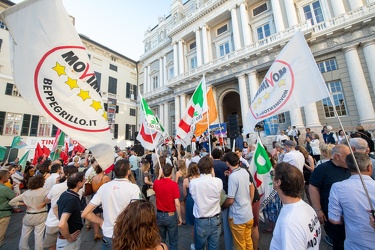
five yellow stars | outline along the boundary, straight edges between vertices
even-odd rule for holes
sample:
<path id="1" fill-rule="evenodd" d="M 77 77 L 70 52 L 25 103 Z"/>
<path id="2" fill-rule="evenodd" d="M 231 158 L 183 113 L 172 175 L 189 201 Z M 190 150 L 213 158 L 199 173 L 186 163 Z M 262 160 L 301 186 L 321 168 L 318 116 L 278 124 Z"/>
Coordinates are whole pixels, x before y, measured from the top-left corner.
<path id="1" fill-rule="evenodd" d="M 65 75 L 66 75 L 65 68 L 66 67 L 61 65 L 57 62 L 56 61 L 56 66 L 51 69 L 55 70 L 57 72 L 58 76 Z"/>

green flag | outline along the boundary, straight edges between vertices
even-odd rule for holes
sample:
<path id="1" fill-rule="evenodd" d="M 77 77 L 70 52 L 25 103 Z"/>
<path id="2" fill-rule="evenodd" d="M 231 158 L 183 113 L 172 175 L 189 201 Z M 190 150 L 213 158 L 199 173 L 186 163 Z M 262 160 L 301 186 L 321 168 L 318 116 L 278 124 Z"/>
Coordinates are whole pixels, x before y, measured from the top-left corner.
<path id="1" fill-rule="evenodd" d="M 152 111 L 146 101 L 142 96 L 139 92 L 139 95 L 141 100 L 140 105 L 141 103 L 141 108 L 144 115 L 144 118 L 146 122 L 146 124 L 149 129 L 163 133 L 164 131 L 164 129 L 157 118 Z"/>
<path id="2" fill-rule="evenodd" d="M 52 151 L 50 154 L 50 157 L 52 161 L 56 160 L 60 158 L 60 154 L 63 148 L 64 148 L 65 142 L 65 133 L 59 129 L 59 130 L 56 136 L 55 141 L 53 146 Z"/>
<path id="3" fill-rule="evenodd" d="M 22 157 L 19 161 L 19 165 L 22 166 L 22 172 L 24 171 L 28 157 L 29 153 L 29 149 Z"/>
<path id="4" fill-rule="evenodd" d="M 6 147 L 0 146 L 0 161 L 3 161 L 4 160 L 7 149 Z"/>
<path id="5" fill-rule="evenodd" d="M 23 142 L 21 137 L 19 136 L 15 136 L 13 139 L 11 146 L 11 149 L 15 148 L 20 149 L 28 145 L 24 142 Z"/>

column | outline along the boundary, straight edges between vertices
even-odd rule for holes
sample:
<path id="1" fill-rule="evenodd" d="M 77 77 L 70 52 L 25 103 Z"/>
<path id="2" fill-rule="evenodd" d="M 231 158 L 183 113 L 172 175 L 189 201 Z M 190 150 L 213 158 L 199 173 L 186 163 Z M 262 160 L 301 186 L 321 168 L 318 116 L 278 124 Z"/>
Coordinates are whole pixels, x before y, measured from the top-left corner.
<path id="1" fill-rule="evenodd" d="M 234 48 L 234 50 L 237 50 L 241 48 L 240 36 L 238 24 L 237 15 L 236 7 L 233 7 L 231 10 L 231 16 L 233 32 Z"/>
<path id="2" fill-rule="evenodd" d="M 144 68 L 144 80 L 143 91 L 143 95 L 144 95 L 148 92 L 147 89 L 148 81 L 147 83 L 148 77 L 148 69 L 147 64 Z"/>
<path id="3" fill-rule="evenodd" d="M 283 18 L 282 16 L 280 4 L 279 0 L 271 0 L 272 10 L 274 18 L 274 20 L 276 31 L 277 33 L 283 31 L 285 28 Z"/>
<path id="4" fill-rule="evenodd" d="M 184 72 L 184 53 L 183 49 L 184 41 L 182 40 L 180 40 L 178 44 L 178 52 L 179 56 L 178 54 L 179 64 L 179 74 L 183 74 Z"/>
<path id="5" fill-rule="evenodd" d="M 198 29 L 195 31 L 196 35 L 196 47 L 197 61 L 197 65 L 198 67 L 202 65 L 202 53 L 201 42 L 200 29 Z"/>
<path id="6" fill-rule="evenodd" d="M 291 123 L 292 126 L 296 126 L 296 128 L 304 128 L 304 126 L 302 116 L 301 110 L 300 108 L 296 108 L 289 111 Z"/>
<path id="7" fill-rule="evenodd" d="M 294 4 L 294 0 L 285 0 L 284 5 L 285 3 L 286 12 L 289 26 L 287 27 L 292 27 L 296 25 L 298 25 L 298 21 L 296 13 L 295 5 Z M 340 0 L 339 0 L 337 1 L 342 1 Z M 338 0 L 334 0 L 336 1 Z"/>
<path id="8" fill-rule="evenodd" d="M 174 130 L 178 128 L 177 127 L 181 119 L 180 116 L 180 96 L 175 96 L 175 128 L 171 128 Z"/>
<path id="9" fill-rule="evenodd" d="M 365 59 L 369 73 L 372 86 L 374 94 L 375 96 L 375 67 L 374 69 L 375 61 L 375 43 L 374 41 L 370 41 L 363 44 L 363 48 Z"/>
<path id="10" fill-rule="evenodd" d="M 163 124 L 162 124 L 164 127 L 165 131 L 169 134 L 169 114 L 168 107 L 169 103 L 167 102 L 163 104 L 164 106 L 164 115 Z"/>
<path id="11" fill-rule="evenodd" d="M 167 65 L 166 59 L 166 55 L 164 55 L 163 58 L 163 66 L 164 64 L 163 70 L 164 80 L 165 86 L 168 82 L 168 74 L 166 65 Z"/>
<path id="12" fill-rule="evenodd" d="M 357 50 L 357 45 L 344 48 L 344 52 L 347 65 L 349 72 L 349 76 L 353 90 L 353 92 L 359 116 L 359 123 L 362 124 L 367 123 L 371 123 L 375 122 L 375 114 L 374 109 L 366 81 Z"/>
<path id="13" fill-rule="evenodd" d="M 244 2 L 240 4 L 240 12 L 242 28 L 242 32 L 244 40 L 244 46 L 248 45 L 252 43 L 252 38 L 250 32 L 250 27 L 248 23 L 249 21 L 248 14 L 247 12 L 245 3 Z"/>
<path id="14" fill-rule="evenodd" d="M 174 76 L 178 76 L 179 75 L 178 58 L 178 46 L 176 42 L 173 45 L 173 49 L 174 71 Z"/>
<path id="15" fill-rule="evenodd" d="M 153 90 L 152 86 L 153 84 L 152 85 L 152 80 L 150 74 L 151 70 L 151 66 L 149 64 L 148 66 L 148 92 L 151 92 Z"/>
<path id="16" fill-rule="evenodd" d="M 304 111 L 306 122 L 306 127 L 310 127 L 311 128 L 316 127 L 320 127 L 322 126 L 320 122 L 318 113 L 316 103 L 311 103 L 311 104 L 304 106 Z"/>
<path id="17" fill-rule="evenodd" d="M 239 88 L 240 100 L 241 107 L 242 121 L 244 122 L 247 116 L 249 109 L 248 98 L 246 86 L 245 74 L 243 74 L 238 76 L 237 75 Z"/>
<path id="18" fill-rule="evenodd" d="M 164 67 L 163 64 L 163 58 L 161 58 L 163 57 L 159 58 L 159 84 L 160 82 L 159 87 L 160 87 L 164 86 L 164 82 L 163 67 Z"/>
<path id="19" fill-rule="evenodd" d="M 252 102 L 255 95 L 259 87 L 259 85 L 257 77 L 257 71 L 255 70 L 247 73 L 248 77 L 248 83 L 250 94 L 250 103 Z"/>
<path id="20" fill-rule="evenodd" d="M 351 0 L 349 1 L 350 9 L 353 10 L 354 10 L 362 7 L 363 5 L 363 4 L 362 0 Z"/>
<path id="21" fill-rule="evenodd" d="M 159 104 L 159 120 L 163 127 L 164 127 L 164 107 L 163 105 L 165 104 Z"/>
<path id="22" fill-rule="evenodd" d="M 180 106 L 181 114 L 184 114 L 186 107 L 186 96 L 187 95 L 184 94 L 180 95 Z"/>
<path id="23" fill-rule="evenodd" d="M 209 28 L 205 25 L 203 25 L 202 30 L 202 42 L 203 48 L 202 46 L 203 56 L 203 62 L 204 64 L 208 63 L 210 58 L 209 57 L 209 52 L 210 50 L 208 42 L 208 34 Z"/>
<path id="24" fill-rule="evenodd" d="M 342 0 L 331 0 L 331 4 L 334 16 L 335 17 L 339 16 L 340 15 L 345 13 L 346 12 L 345 9 L 344 5 Z"/>

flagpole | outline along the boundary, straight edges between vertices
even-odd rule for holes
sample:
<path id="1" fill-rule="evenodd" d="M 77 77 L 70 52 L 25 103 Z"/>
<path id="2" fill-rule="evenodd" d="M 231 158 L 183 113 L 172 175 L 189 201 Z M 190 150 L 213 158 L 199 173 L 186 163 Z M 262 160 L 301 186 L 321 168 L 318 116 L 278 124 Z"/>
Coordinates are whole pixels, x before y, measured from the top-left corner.
<path id="1" fill-rule="evenodd" d="M 10 154 L 12 149 L 13 149 L 11 146 L 8 152 L 8 155 L 6 159 L 8 162 Z"/>
<path id="2" fill-rule="evenodd" d="M 350 152 L 353 157 L 355 165 L 363 187 L 365 192 L 366 198 L 367 198 L 371 209 L 371 213 L 374 219 L 375 219 L 375 211 L 371 200 L 369 195 L 367 187 L 364 181 L 360 170 L 356 159 L 354 156 L 354 153 L 350 145 L 350 142 L 345 130 L 342 124 L 341 120 L 338 115 L 335 104 L 332 98 L 331 94 L 330 93 L 329 98 L 333 107 L 334 113 L 338 120 L 341 128 L 343 130 L 345 137 L 345 138 L 349 145 Z"/>
<path id="3" fill-rule="evenodd" d="M 212 152 L 211 143 L 210 126 L 209 111 L 209 109 L 207 99 L 207 89 L 206 87 L 206 92 L 204 96 L 206 96 L 205 101 L 206 103 L 205 104 L 207 108 L 207 122 L 208 127 L 207 130 L 208 128 L 209 142 L 209 154 L 213 153 Z M 205 75 L 202 76 L 205 77 Z"/>

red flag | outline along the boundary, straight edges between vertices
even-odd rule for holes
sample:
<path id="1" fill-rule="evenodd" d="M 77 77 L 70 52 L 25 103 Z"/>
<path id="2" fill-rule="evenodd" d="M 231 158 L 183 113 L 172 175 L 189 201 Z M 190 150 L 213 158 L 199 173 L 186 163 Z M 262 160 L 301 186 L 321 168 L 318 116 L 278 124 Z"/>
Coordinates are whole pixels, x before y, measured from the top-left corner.
<path id="1" fill-rule="evenodd" d="M 45 145 L 43 145 L 43 149 L 41 150 L 43 150 L 43 154 L 47 157 L 49 157 L 50 153 L 49 147 L 48 149 Z"/>
<path id="2" fill-rule="evenodd" d="M 34 165 L 37 164 L 38 158 L 43 155 L 43 149 L 41 148 L 39 143 L 38 143 L 35 149 L 34 156 L 32 164 Z"/>
<path id="3" fill-rule="evenodd" d="M 110 173 L 113 169 L 114 171 L 115 164 L 113 164 L 109 166 L 104 172 L 106 174 Z"/>
<path id="4" fill-rule="evenodd" d="M 74 146 L 73 151 L 74 152 L 78 152 L 82 153 L 87 149 L 84 147 L 79 143 L 76 143 L 78 144 Z"/>

